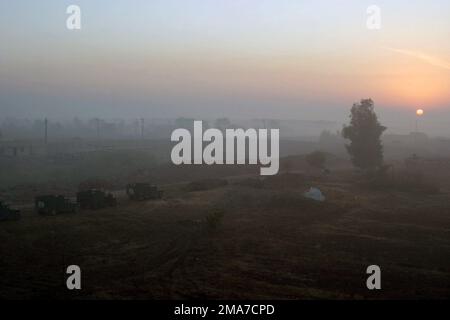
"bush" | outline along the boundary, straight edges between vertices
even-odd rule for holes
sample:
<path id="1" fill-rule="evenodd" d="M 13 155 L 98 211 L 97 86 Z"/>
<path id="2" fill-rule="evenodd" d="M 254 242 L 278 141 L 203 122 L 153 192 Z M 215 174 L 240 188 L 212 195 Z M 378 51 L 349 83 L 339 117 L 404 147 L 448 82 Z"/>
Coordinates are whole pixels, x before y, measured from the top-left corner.
<path id="1" fill-rule="evenodd" d="M 204 220 L 205 227 L 207 231 L 213 231 L 217 229 L 220 225 L 222 222 L 224 215 L 224 211 L 222 210 L 216 209 L 207 215 Z"/>

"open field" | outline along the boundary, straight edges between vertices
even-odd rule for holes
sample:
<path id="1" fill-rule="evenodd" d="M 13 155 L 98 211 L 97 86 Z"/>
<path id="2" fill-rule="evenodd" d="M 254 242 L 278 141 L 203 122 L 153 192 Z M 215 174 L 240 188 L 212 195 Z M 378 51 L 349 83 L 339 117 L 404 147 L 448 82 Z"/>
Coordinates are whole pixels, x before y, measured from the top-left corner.
<path id="1" fill-rule="evenodd" d="M 294 170 L 259 182 L 252 174 L 229 177 L 227 185 L 190 193 L 185 183 L 167 184 L 164 201 L 130 202 L 120 191 L 118 208 L 54 216 L 38 216 L 29 209 L 24 210 L 22 220 L 15 222 L 5 222 L 0 225 L 0 298 L 53 298 L 57 299 L 142 298 L 283 299 L 356 299 L 401 298 L 412 299 L 449 298 L 450 291 L 450 192 L 444 187 L 438 192 L 429 194 L 405 192 L 396 190 L 375 191 L 359 186 L 350 170 L 333 170 L 331 176 L 309 175 Z M 65 266 L 76 264 L 82 268 L 82 291 L 69 292 L 65 286 Z M 366 267 L 372 264 L 380 265 L 382 272 L 382 290 L 375 292 L 366 289 Z M 328 199 L 322 203 L 304 199 L 301 194 L 311 186 L 318 186 Z M 207 222 L 217 211 L 224 215 L 212 224 Z"/>
<path id="2" fill-rule="evenodd" d="M 377 301 L 357 315 L 371 317 L 380 300 L 434 300 L 450 300 L 450 0 L 404 1 L 193 0 L 147 1 L 0 1 L 0 152 L 0 300 L 97 300 L 155 300 L 163 316 L 182 319 L 228 315 L 279 318 L 292 311 L 301 316 L 302 306 L 284 309 L 293 300 L 359 300 Z M 162 319 L 146 306 L 146 316 Z M 74 310 L 63 307 L 60 318 Z M 428 318 L 436 310 L 426 307 Z"/>

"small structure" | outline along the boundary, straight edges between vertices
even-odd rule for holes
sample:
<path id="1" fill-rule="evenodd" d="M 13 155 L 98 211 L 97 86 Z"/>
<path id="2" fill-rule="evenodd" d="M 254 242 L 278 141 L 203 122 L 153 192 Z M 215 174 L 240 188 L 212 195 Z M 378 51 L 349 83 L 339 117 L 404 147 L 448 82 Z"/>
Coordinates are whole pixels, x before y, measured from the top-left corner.
<path id="1" fill-rule="evenodd" d="M 0 201 L 0 221 L 13 221 L 18 220 L 21 218 L 20 211 L 18 210 L 11 209 L 9 206 L 4 203 Z"/>
<path id="2" fill-rule="evenodd" d="M 83 191 L 78 192 L 76 196 L 77 198 L 77 202 L 81 209 L 89 209 L 93 210 L 105 208 L 110 207 L 114 207 L 117 205 L 117 201 L 115 197 L 111 193 L 107 193 L 103 191 L 94 189 Z"/>
<path id="3" fill-rule="evenodd" d="M 74 203 L 67 198 L 61 195 L 45 195 L 43 196 L 39 196 L 35 198 L 35 211 L 40 214 L 45 214 L 54 215 L 64 213 L 72 213 L 76 212 L 78 207 L 76 203 Z"/>
<path id="4" fill-rule="evenodd" d="M 157 186 L 149 184 L 150 183 L 135 183 L 131 184 L 128 184 L 126 188 L 127 195 L 128 195 L 131 200 L 150 200 L 161 199 L 164 192 L 160 190 L 159 191 Z"/>
<path id="5" fill-rule="evenodd" d="M 321 202 L 325 201 L 325 197 L 319 188 L 311 187 L 308 191 L 303 194 L 303 196 L 309 199 L 310 199 Z"/>

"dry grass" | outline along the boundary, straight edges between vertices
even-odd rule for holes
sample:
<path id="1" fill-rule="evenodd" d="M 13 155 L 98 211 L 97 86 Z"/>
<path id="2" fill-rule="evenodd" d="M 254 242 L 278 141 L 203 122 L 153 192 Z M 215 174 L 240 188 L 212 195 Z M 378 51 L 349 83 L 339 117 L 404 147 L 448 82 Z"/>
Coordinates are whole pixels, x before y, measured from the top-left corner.
<path id="1" fill-rule="evenodd" d="M 367 178 L 367 180 L 362 182 L 362 185 L 376 190 L 389 191 L 398 191 L 416 193 L 435 194 L 439 192 L 440 188 L 437 182 L 431 179 L 421 171 L 414 171 L 403 169 L 399 170 L 393 170 L 386 172 L 375 174 Z"/>
<path id="2" fill-rule="evenodd" d="M 186 190 L 190 192 L 197 191 L 205 191 L 218 188 L 223 187 L 228 185 L 228 181 L 224 179 L 201 179 L 203 180 L 198 180 L 191 182 L 186 186 Z"/>
<path id="3" fill-rule="evenodd" d="M 322 179 L 295 174 L 266 179 L 262 188 L 240 184 L 237 179 L 233 185 L 187 193 L 182 185 L 172 186 L 166 200 L 134 203 L 119 196 L 119 207 L 95 212 L 88 211 L 52 217 L 41 217 L 25 211 L 22 221 L 2 223 L 0 235 L 0 298 L 53 298 L 57 299 L 144 298 L 279 299 L 442 298 L 450 296 L 450 207 L 449 194 L 426 195 L 398 192 L 394 188 L 389 192 L 375 192 L 355 186 L 351 176 L 343 175 Z M 83 290 L 78 293 L 65 290 L 64 266 L 77 263 L 82 268 Z M 379 264 L 382 270 L 382 292 L 369 292 L 365 287 L 365 268 L 371 264 Z M 302 198 L 302 193 L 310 186 L 318 186 L 328 199 L 323 204 Z M 211 225 L 212 232 L 205 232 L 205 225 Z"/>

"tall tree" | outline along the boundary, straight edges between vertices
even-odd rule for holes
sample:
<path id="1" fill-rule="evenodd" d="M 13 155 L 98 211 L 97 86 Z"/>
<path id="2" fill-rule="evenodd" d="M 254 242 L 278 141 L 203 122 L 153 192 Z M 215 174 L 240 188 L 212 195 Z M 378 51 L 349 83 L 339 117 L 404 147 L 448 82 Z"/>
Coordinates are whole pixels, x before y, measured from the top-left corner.
<path id="1" fill-rule="evenodd" d="M 347 150 L 351 157 L 353 165 L 359 168 L 366 170 L 376 169 L 381 167 L 383 163 L 383 147 L 381 141 L 381 135 L 387 128 L 381 125 L 374 110 L 374 102 L 370 99 L 363 99 L 358 103 L 352 105 L 350 119 L 350 125 L 344 127 L 342 133 L 343 138 L 350 140 L 350 144 L 346 145 Z"/>

